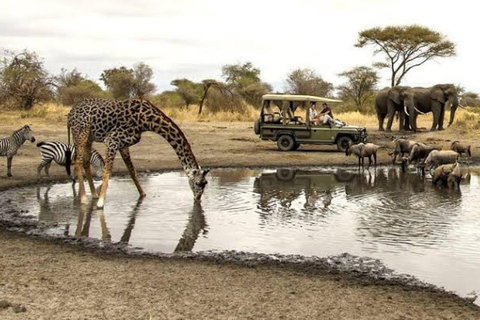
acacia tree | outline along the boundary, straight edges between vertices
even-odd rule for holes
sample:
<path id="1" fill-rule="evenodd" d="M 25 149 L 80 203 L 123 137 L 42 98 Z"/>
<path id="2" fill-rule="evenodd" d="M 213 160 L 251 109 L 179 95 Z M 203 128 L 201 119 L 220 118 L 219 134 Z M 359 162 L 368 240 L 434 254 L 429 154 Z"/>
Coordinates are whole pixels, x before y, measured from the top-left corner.
<path id="1" fill-rule="evenodd" d="M 230 92 L 238 94 L 248 103 L 255 106 L 259 106 L 262 95 L 272 90 L 272 87 L 267 83 L 261 81 L 260 76 L 260 69 L 254 67 L 250 61 L 245 63 L 241 63 L 226 65 L 222 66 L 222 76 L 225 80 Z"/>
<path id="2" fill-rule="evenodd" d="M 286 81 L 287 85 L 286 87 L 286 91 L 293 94 L 306 95 L 312 95 L 326 97 L 332 96 L 331 95 L 333 88 L 332 83 L 323 80 L 321 76 L 317 75 L 315 71 L 306 67 L 305 69 L 297 69 L 288 74 Z"/>
<path id="3" fill-rule="evenodd" d="M 25 50 L 17 54 L 11 51 L 5 51 L 4 56 L 1 61 L 0 78 L 1 92 L 5 99 L 14 101 L 15 104 L 26 110 L 31 109 L 35 104 L 52 98 L 54 82 L 52 78 L 48 73 L 44 67 L 43 62 L 39 56 L 34 52 Z"/>
<path id="4" fill-rule="evenodd" d="M 186 109 L 192 104 L 198 103 L 200 101 L 202 93 L 202 85 L 194 82 L 190 80 L 184 78 L 182 79 L 178 79 L 171 81 L 171 85 L 177 87 L 176 92 L 181 96 L 185 103 Z"/>
<path id="5" fill-rule="evenodd" d="M 455 55 L 455 44 L 449 40 L 443 35 L 426 27 L 414 25 L 408 26 L 388 26 L 384 28 L 373 28 L 361 31 L 357 42 L 355 46 L 361 48 L 370 45 L 374 47 L 374 55 L 381 53 L 385 54 L 385 60 L 374 64 L 380 68 L 389 68 L 391 72 L 391 86 L 395 86 L 400 84 L 403 78 L 411 69 L 419 66 L 432 59 L 442 57 L 450 57 Z"/>
<path id="6" fill-rule="evenodd" d="M 347 79 L 346 83 L 338 87 L 340 95 L 343 99 L 352 99 L 355 103 L 359 110 L 364 106 L 366 102 L 372 95 L 376 85 L 378 81 L 378 76 L 376 72 L 372 68 L 364 66 L 360 66 L 343 72 L 338 75 L 344 77 Z"/>

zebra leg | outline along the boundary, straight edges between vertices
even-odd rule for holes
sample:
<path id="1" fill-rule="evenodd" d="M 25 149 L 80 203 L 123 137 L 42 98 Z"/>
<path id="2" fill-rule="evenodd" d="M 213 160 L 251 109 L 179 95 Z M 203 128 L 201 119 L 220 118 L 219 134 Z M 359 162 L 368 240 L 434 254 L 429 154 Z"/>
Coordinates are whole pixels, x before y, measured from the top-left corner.
<path id="1" fill-rule="evenodd" d="M 45 166 L 45 172 L 48 178 L 49 177 L 50 177 L 49 171 L 50 165 L 51 167 L 51 162 L 48 162 Z"/>
<path id="2" fill-rule="evenodd" d="M 38 167 L 37 170 L 37 179 L 40 178 L 41 174 L 41 171 L 45 165 L 45 162 L 42 161 Z"/>
<path id="3" fill-rule="evenodd" d="M 7 156 L 7 177 L 12 177 L 11 170 L 11 168 L 13 156 Z"/>
<path id="4" fill-rule="evenodd" d="M 120 152 L 123 160 L 128 170 L 131 177 L 134 182 L 137 189 L 140 195 L 140 197 L 145 197 L 146 195 L 143 190 L 139 182 L 137 174 L 132 162 L 131 159 L 129 152 L 129 147 L 125 147 L 120 150 Z"/>
<path id="5" fill-rule="evenodd" d="M 90 166 L 91 158 L 91 152 L 92 142 L 88 141 L 85 147 L 85 151 L 83 155 L 83 166 L 89 185 L 92 196 L 93 199 L 97 199 L 98 195 L 93 182 L 93 179 L 91 171 L 91 164 Z"/>
<path id="6" fill-rule="evenodd" d="M 117 146 L 112 141 L 108 141 L 107 144 L 107 152 L 105 161 L 105 165 L 103 175 L 102 184 L 97 204 L 97 208 L 103 208 L 105 199 L 106 193 L 108 186 L 109 179 L 113 165 L 114 160 L 117 150 Z"/>

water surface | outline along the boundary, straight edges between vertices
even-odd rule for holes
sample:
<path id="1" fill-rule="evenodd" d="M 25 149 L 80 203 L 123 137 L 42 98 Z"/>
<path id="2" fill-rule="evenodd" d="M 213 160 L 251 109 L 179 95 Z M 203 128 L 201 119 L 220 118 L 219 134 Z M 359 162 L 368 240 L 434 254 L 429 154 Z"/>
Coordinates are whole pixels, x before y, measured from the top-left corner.
<path id="1" fill-rule="evenodd" d="M 94 202 L 81 206 L 70 183 L 38 187 L 29 187 L 3 192 L 41 221 L 59 223 L 46 231 L 53 234 L 97 238 L 110 242 L 121 242 L 145 251 L 164 252 L 217 250 L 235 250 L 268 253 L 297 254 L 323 256 L 345 253 L 376 258 L 399 272 L 411 274 L 423 280 L 463 294 L 480 289 L 480 194 L 479 177 L 474 175 L 457 190 L 433 187 L 429 180 L 420 179 L 414 172 L 404 174 L 395 168 L 383 167 L 361 173 L 353 169 L 265 170 L 213 170 L 201 205 L 195 205 L 185 175 L 177 171 L 140 178 L 147 196 L 141 201 L 130 178 L 111 179 L 104 210 L 96 210 Z"/>

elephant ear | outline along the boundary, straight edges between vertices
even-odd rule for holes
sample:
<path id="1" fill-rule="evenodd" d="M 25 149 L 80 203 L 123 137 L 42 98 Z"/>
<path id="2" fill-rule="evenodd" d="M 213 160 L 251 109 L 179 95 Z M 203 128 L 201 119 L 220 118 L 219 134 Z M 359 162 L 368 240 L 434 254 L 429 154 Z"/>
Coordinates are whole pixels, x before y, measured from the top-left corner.
<path id="1" fill-rule="evenodd" d="M 430 94 L 431 99 L 435 100 L 441 103 L 445 103 L 446 102 L 443 90 L 441 88 L 437 87 L 433 87 Z"/>
<path id="2" fill-rule="evenodd" d="M 397 104 L 401 104 L 400 95 L 400 93 L 398 89 L 393 88 L 391 89 L 390 89 L 388 93 L 388 97 Z"/>

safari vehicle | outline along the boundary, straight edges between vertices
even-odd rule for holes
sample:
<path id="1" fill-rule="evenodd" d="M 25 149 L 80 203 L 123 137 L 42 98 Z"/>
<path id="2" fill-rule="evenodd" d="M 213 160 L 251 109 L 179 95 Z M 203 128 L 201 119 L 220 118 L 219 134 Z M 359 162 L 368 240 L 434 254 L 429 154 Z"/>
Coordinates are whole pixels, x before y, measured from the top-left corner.
<path id="1" fill-rule="evenodd" d="M 321 97 L 302 95 L 267 94 L 262 96 L 262 106 L 260 116 L 254 123 L 254 132 L 263 140 L 267 140 L 276 141 L 278 149 L 284 151 L 296 150 L 303 144 L 337 145 L 338 150 L 344 152 L 349 143 L 365 142 L 367 137 L 366 128 L 357 126 L 347 125 L 343 123 L 332 126 L 325 124 L 314 125 L 310 120 L 309 115 L 312 104 L 320 104 L 324 102 L 331 103 L 336 103 L 342 101 Z M 304 117 L 295 115 L 296 109 L 303 110 Z M 278 111 L 273 111 L 274 106 L 278 108 Z"/>

